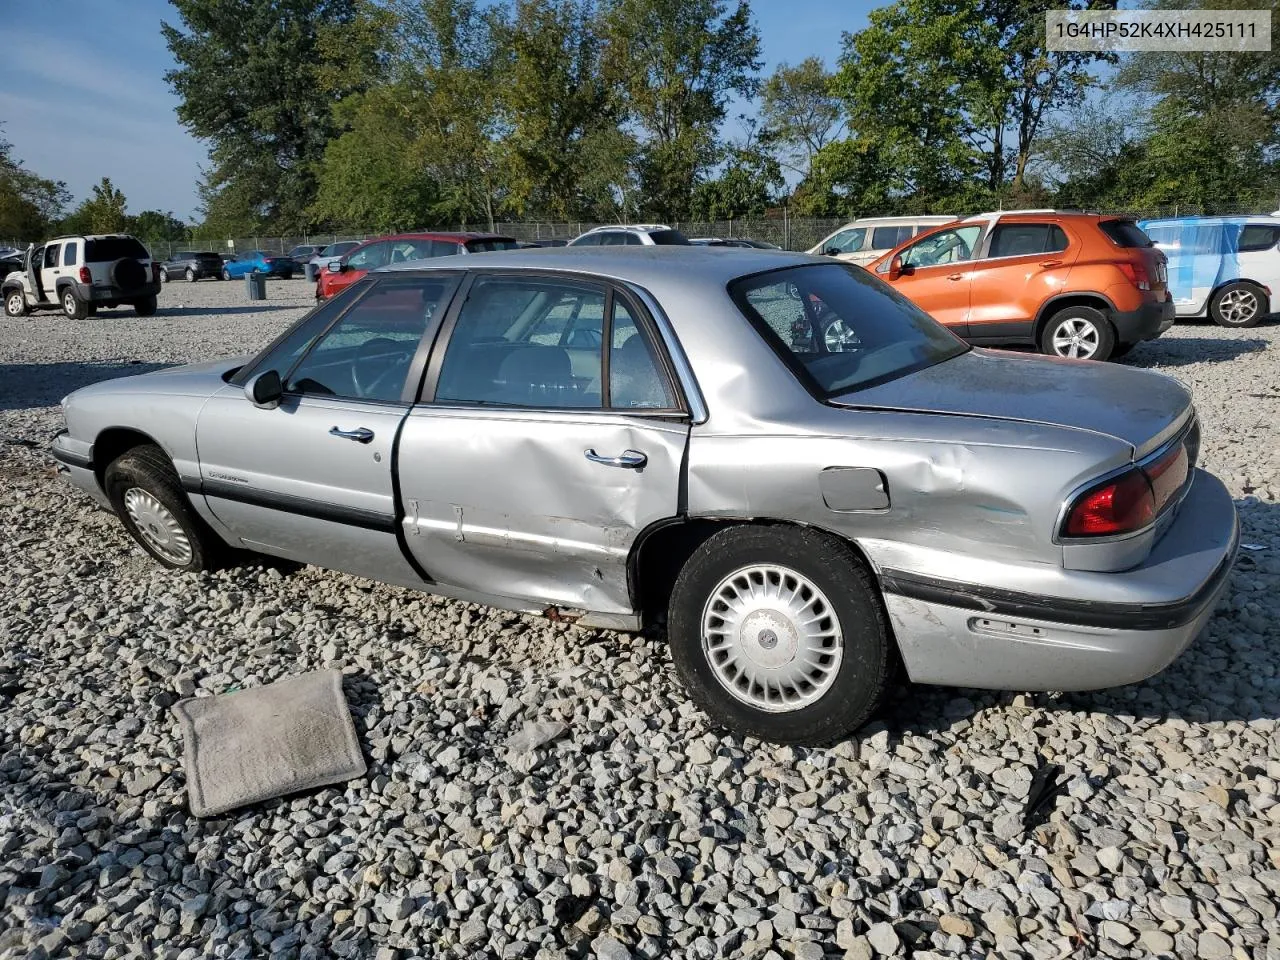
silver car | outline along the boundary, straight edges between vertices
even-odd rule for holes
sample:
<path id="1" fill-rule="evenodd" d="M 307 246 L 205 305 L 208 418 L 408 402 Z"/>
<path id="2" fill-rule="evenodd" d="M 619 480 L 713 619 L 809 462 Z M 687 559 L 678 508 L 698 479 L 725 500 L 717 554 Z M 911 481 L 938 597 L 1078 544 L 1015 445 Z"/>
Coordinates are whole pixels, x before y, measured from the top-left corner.
<path id="1" fill-rule="evenodd" d="M 852 265 L 782 251 L 652 248 L 524 250 L 408 263 L 373 273 L 307 315 L 259 354 L 99 383 L 70 394 L 54 452 L 74 482 L 118 514 L 129 533 L 159 562 L 181 572 L 211 567 L 231 545 L 450 596 L 625 631 L 665 621 L 673 663 L 696 703 L 722 725 L 775 742 L 822 743 L 846 736 L 872 716 L 899 662 L 913 682 L 1008 689 L 1086 689 L 1134 682 L 1165 668 L 1202 629 L 1227 581 L 1238 540 L 1235 506 L 1220 481 L 1196 467 L 1200 431 L 1188 391 L 1175 380 L 1146 371 L 971 348 L 872 275 Z"/>

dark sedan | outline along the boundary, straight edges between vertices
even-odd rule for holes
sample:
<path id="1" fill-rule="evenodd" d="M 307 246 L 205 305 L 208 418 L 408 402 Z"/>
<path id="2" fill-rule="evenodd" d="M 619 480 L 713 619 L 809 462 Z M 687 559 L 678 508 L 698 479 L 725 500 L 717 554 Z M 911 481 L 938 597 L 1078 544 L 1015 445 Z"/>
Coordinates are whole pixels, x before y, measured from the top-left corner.
<path id="1" fill-rule="evenodd" d="M 181 278 L 191 282 L 204 278 L 217 279 L 221 277 L 223 266 L 222 258 L 217 252 L 181 252 L 174 254 L 160 265 L 160 279 L 164 282 Z"/>

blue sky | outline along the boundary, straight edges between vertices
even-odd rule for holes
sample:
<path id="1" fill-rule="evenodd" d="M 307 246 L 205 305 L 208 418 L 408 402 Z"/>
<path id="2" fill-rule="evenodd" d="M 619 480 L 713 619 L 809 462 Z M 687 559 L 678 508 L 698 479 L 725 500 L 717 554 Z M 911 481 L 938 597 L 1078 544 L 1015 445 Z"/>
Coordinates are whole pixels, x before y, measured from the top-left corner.
<path id="1" fill-rule="evenodd" d="M 14 155 L 35 173 L 65 182 L 78 203 L 104 175 L 124 191 L 132 214 L 145 209 L 170 210 L 183 219 L 195 216 L 197 201 L 195 186 L 207 153 L 205 145 L 191 137 L 176 119 L 177 101 L 162 77 L 174 65 L 160 33 L 160 21 L 178 19 L 166 0 L 14 0 L 4 5 L 4 54 L 0 58 L 0 134 L 14 145 Z M 753 7 L 762 39 L 766 75 L 778 62 L 795 62 L 816 54 L 834 66 L 843 31 L 861 29 L 875 0 L 754 0 Z M 731 118 L 725 133 L 737 137 L 740 126 Z M 730 109 L 730 118 L 744 111 L 740 105 Z"/>

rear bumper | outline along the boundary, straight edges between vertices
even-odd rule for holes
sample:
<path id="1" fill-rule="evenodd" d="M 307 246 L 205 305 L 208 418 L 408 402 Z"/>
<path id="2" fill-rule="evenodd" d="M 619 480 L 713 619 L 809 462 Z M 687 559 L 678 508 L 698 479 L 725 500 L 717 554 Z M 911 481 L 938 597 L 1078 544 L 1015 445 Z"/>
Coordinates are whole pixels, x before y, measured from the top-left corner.
<path id="1" fill-rule="evenodd" d="M 1228 583 L 1239 541 L 1238 519 L 1230 495 L 1217 479 L 1200 470 L 1172 525 L 1143 564 L 1118 574 L 1060 570 L 1052 594 L 1012 591 L 1002 586 L 954 582 L 908 571 L 881 570 L 881 582 L 886 603 L 910 677 L 916 682 L 999 689 L 1040 690 L 1079 690 L 1109 687 L 1140 681 L 1162 670 L 1182 653 L 1203 628 Z"/>
<path id="2" fill-rule="evenodd" d="M 1172 326 L 1176 317 L 1175 305 L 1171 300 L 1147 302 L 1134 311 L 1112 311 L 1111 321 L 1117 330 L 1117 343 L 1130 344 L 1157 338 Z"/>
<path id="3" fill-rule="evenodd" d="M 117 302 L 127 302 L 140 298 L 159 295 L 162 284 L 158 281 L 127 289 L 108 284 L 85 284 L 77 281 L 74 285 L 77 297 L 88 303 Z"/>

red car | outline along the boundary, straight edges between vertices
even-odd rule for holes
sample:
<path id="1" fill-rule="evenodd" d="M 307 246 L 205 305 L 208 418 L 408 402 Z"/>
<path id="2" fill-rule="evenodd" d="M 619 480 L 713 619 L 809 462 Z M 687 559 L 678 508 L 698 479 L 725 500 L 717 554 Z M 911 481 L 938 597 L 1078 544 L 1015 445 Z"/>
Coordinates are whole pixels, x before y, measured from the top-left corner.
<path id="1" fill-rule="evenodd" d="M 339 263 L 332 264 L 320 273 L 317 280 L 316 300 L 325 300 L 351 285 L 375 268 L 407 261 L 461 254 L 515 249 L 519 246 L 515 238 L 487 233 L 431 232 L 399 234 L 367 241 L 349 252 Z"/>

